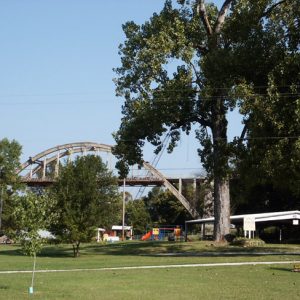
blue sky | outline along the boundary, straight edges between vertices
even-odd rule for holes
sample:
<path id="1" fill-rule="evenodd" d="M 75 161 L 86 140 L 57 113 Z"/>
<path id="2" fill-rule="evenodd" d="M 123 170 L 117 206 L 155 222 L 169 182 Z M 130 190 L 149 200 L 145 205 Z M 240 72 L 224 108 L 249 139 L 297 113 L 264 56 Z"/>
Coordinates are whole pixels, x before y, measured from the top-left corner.
<path id="1" fill-rule="evenodd" d="M 16 139 L 23 147 L 22 161 L 48 148 L 69 142 L 88 141 L 110 144 L 114 142 L 111 133 L 117 130 L 120 123 L 122 99 L 115 97 L 115 89 L 112 79 L 115 75 L 111 69 L 120 65 L 120 58 L 118 54 L 118 46 L 124 39 L 121 25 L 130 20 L 142 23 L 162 8 L 164 1 L 158 0 L 17 0 L 1 1 L 0 18 L 0 105 L 1 109 L 0 128 L 0 138 Z M 201 167 L 196 151 L 197 143 L 192 136 L 184 137 L 173 154 L 164 154 L 158 166 L 162 169 L 169 169 L 176 173 L 190 173 Z M 240 133 L 240 120 L 235 116 L 231 117 L 230 137 Z M 145 159 L 151 161 L 153 154 L 148 146 L 145 153 Z"/>

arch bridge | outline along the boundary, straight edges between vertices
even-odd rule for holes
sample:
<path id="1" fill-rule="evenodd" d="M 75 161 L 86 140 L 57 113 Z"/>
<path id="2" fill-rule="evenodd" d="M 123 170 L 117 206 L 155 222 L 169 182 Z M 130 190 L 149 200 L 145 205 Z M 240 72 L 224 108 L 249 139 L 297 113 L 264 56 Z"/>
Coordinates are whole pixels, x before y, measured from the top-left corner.
<path id="1" fill-rule="evenodd" d="M 112 145 L 90 142 L 75 142 L 56 146 L 46 150 L 32 157 L 22 164 L 18 172 L 21 177 L 22 182 L 27 184 L 29 186 L 45 186 L 53 184 L 59 173 L 60 160 L 64 158 L 71 159 L 73 154 L 79 154 L 84 155 L 91 153 L 98 155 L 105 153 L 110 156 L 112 152 Z M 148 171 L 146 176 L 132 176 L 125 179 L 125 184 L 128 186 L 164 186 L 178 199 L 187 210 L 193 218 L 200 217 L 198 213 L 192 206 L 182 193 L 182 181 L 193 183 L 194 188 L 205 180 L 202 178 L 183 179 L 179 178 L 167 178 L 150 163 L 143 161 L 143 168 Z M 123 179 L 119 181 L 119 186 L 123 185 L 124 181 Z M 48 176 L 50 172 L 53 176 Z M 110 165 L 108 161 L 106 165 Z M 178 185 L 178 188 L 174 185 Z"/>

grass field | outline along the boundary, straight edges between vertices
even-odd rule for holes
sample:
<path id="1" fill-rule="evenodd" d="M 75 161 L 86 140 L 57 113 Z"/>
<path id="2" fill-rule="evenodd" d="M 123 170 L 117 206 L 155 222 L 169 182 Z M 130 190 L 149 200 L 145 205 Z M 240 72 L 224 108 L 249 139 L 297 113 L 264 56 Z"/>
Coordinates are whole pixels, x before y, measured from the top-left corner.
<path id="1" fill-rule="evenodd" d="M 37 259 L 37 270 L 48 270 L 99 269 L 92 271 L 88 271 L 44 273 L 36 273 L 34 291 L 33 295 L 28 294 L 31 278 L 31 273 L 9 274 L 0 274 L 0 299 L 144 299 L 249 299 L 300 299 L 300 273 L 291 272 L 293 261 L 300 260 L 300 245 L 269 245 L 265 247 L 251 248 L 229 247 L 218 247 L 208 242 L 177 243 L 159 242 L 129 242 L 124 243 L 104 245 L 88 244 L 82 246 L 80 258 L 72 258 L 72 248 L 66 245 L 50 246 L 46 247 Z M 4 246 L 0 245 L 0 271 L 15 270 L 32 270 L 32 259 L 22 255 L 17 245 Z M 163 269 L 98 270 L 102 268 L 118 267 L 216 263 L 233 262 L 252 262 L 266 261 L 287 261 L 292 263 L 284 264 L 237 266 L 226 266 L 175 268 L 168 267 Z"/>

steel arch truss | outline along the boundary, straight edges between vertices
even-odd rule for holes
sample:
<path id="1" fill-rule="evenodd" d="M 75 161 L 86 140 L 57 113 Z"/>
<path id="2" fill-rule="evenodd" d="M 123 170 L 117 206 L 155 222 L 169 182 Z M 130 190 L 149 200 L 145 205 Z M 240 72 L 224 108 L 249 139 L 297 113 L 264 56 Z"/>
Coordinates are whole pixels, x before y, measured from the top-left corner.
<path id="1" fill-rule="evenodd" d="M 71 143 L 57 146 L 46 150 L 34 156 L 29 158 L 26 162 L 22 164 L 20 169 L 18 171 L 19 174 L 25 171 L 30 166 L 30 170 L 22 177 L 28 178 L 32 178 L 37 174 L 42 171 L 45 178 L 46 174 L 46 170 L 47 166 L 56 161 L 55 168 L 55 175 L 58 175 L 59 167 L 59 161 L 61 158 L 70 156 L 76 153 L 99 152 L 104 152 L 111 153 L 112 146 L 109 145 L 90 142 L 79 142 L 75 143 Z M 53 155 L 49 157 L 49 155 Z"/>
<path id="2" fill-rule="evenodd" d="M 21 176 L 25 179 L 29 180 L 38 174 L 42 173 L 42 177 L 45 178 L 46 174 L 47 166 L 55 162 L 54 176 L 57 176 L 59 171 L 59 162 L 61 158 L 70 156 L 76 153 L 80 153 L 84 154 L 89 152 L 93 152 L 97 153 L 101 152 L 112 153 L 112 146 L 110 145 L 91 142 L 77 142 L 57 146 L 46 150 L 34 156 L 29 158 L 25 163 L 23 163 L 17 173 L 20 174 L 25 172 L 25 175 Z M 169 182 L 166 177 L 155 168 L 151 164 L 147 162 L 143 162 L 143 167 L 151 173 L 155 177 L 162 181 L 164 186 L 178 199 L 191 215 L 194 218 L 200 217 L 199 216 L 198 212 L 191 206 L 189 202 L 174 185 Z M 28 166 L 30 169 L 28 172 Z"/>

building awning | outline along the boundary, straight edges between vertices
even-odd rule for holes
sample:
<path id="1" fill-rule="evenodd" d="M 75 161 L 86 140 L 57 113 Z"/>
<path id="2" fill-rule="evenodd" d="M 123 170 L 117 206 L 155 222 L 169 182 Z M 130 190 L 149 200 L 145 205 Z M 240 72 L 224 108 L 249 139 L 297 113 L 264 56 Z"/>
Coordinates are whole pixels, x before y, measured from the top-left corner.
<path id="1" fill-rule="evenodd" d="M 122 228 L 122 225 L 113 225 L 112 228 L 112 230 L 122 230 L 123 226 Z M 131 230 L 132 228 L 132 226 L 124 226 L 124 230 Z"/>
<path id="2" fill-rule="evenodd" d="M 268 222 L 273 221 L 282 222 L 290 220 L 300 220 L 300 213 L 299 209 L 294 211 L 273 212 L 267 213 L 250 214 L 236 215 L 230 216 L 230 220 L 232 224 L 239 223 L 243 222 L 244 218 L 250 216 L 255 218 L 255 222 Z M 214 217 L 209 217 L 211 218 L 205 218 L 193 220 L 186 221 L 185 223 L 188 224 L 202 224 L 213 223 L 214 221 Z"/>

